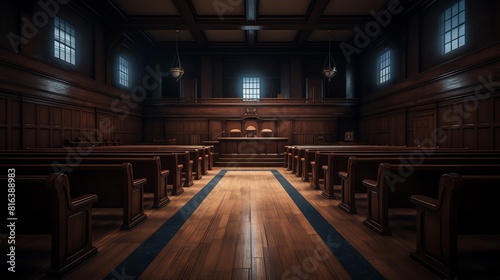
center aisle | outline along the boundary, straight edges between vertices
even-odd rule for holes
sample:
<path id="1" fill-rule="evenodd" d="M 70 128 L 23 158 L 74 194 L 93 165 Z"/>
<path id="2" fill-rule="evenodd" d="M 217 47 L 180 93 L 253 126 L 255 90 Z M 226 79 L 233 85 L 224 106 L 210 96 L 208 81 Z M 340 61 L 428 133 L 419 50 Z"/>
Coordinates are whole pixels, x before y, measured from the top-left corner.
<path id="1" fill-rule="evenodd" d="M 270 171 L 228 171 L 186 222 L 141 275 L 141 279 L 288 279 L 292 279 L 308 277 L 308 279 L 350 279 L 348 274 L 301 212 L 297 206 Z"/>

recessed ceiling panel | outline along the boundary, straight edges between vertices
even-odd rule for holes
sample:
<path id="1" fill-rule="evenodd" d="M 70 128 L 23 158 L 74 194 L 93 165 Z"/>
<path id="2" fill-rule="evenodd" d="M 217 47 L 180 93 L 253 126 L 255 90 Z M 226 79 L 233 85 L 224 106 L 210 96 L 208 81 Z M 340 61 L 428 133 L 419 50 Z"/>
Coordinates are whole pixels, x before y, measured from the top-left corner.
<path id="1" fill-rule="evenodd" d="M 257 32 L 257 41 L 262 42 L 293 42 L 295 39 L 297 31 L 293 30 L 262 30 Z"/>
<path id="2" fill-rule="evenodd" d="M 150 34 L 155 41 L 170 41 L 175 42 L 176 38 L 176 31 L 174 30 L 148 30 L 147 32 Z M 178 35 L 178 40 L 181 42 L 190 42 L 194 41 L 190 31 L 186 30 L 180 30 L 180 31 Z"/>
<path id="3" fill-rule="evenodd" d="M 258 2 L 258 16 L 306 16 L 311 2 L 310 0 L 262 0 Z"/>
<path id="4" fill-rule="evenodd" d="M 245 40 L 245 32 L 241 30 L 204 30 L 205 34 L 209 42 L 244 42 Z"/>
<path id="5" fill-rule="evenodd" d="M 338 42 L 347 41 L 350 39 L 354 32 L 353 30 L 331 30 L 331 34 L 328 33 L 328 30 L 316 30 L 311 33 L 311 34 L 308 40 L 310 42 L 328 42 L 331 35 L 331 38 L 332 42 Z"/>
<path id="6" fill-rule="evenodd" d="M 143 0 L 138 1 L 136 0 L 115 0 L 118 5 L 127 15 L 132 16 L 140 15 L 159 16 L 170 16 L 179 15 L 179 13 L 172 1 Z"/>
<path id="7" fill-rule="evenodd" d="M 208 0 L 191 0 L 194 8 L 197 15 L 202 16 L 219 16 L 220 19 L 223 20 L 225 16 L 245 16 L 245 0 L 214 0 L 216 1 Z"/>
<path id="8" fill-rule="evenodd" d="M 341 0 L 333 0 L 335 1 L 330 1 L 323 15 L 329 16 L 330 15 L 338 15 L 347 16 L 351 15 L 354 16 L 365 15 L 369 15 L 372 10 L 376 12 L 380 10 L 385 7 L 387 0 L 377 0 L 363 1 Z"/>

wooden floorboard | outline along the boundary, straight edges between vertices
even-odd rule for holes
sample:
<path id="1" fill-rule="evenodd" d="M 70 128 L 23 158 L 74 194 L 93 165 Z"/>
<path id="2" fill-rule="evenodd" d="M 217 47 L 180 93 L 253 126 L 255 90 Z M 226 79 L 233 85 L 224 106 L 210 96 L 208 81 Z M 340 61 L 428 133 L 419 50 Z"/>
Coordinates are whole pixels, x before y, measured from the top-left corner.
<path id="1" fill-rule="evenodd" d="M 282 168 L 224 168 L 229 171 L 143 273 L 140 279 L 301 279 L 294 268 L 308 268 L 298 271 L 311 279 L 349 279 L 347 272 L 271 173 L 263 170 L 278 170 L 284 177 L 359 253 L 387 279 L 440 279 L 429 271 L 410 259 L 409 254 L 415 247 L 414 209 L 394 209 L 390 211 L 393 236 L 380 236 L 363 225 L 366 203 L 362 194 L 357 196 L 359 214 L 348 214 L 337 207 L 339 199 L 328 200 L 321 196 L 321 191 L 310 189 L 309 184 Z M 222 168 L 216 168 L 178 196 L 172 196 L 169 204 L 160 209 L 151 209 L 152 197 L 149 193 L 146 199 L 148 219 L 132 231 L 120 230 L 121 209 L 95 209 L 93 214 L 94 224 L 93 233 L 95 246 L 100 250 L 95 257 L 69 274 L 65 279 L 103 279 L 206 185 Z M 500 269 L 495 264 L 499 254 L 491 255 L 491 248 L 500 248 L 500 238 L 496 236 L 462 236 L 458 239 L 461 250 L 461 265 L 464 271 L 462 279 L 491 279 L 491 271 L 500 276 Z M 46 236 L 18 236 L 18 248 L 25 251 L 26 259 L 21 260 L 19 269 L 27 269 L 22 275 L 24 279 L 39 279 L 48 268 L 47 252 L 50 248 L 47 244 L 50 238 Z M 133 277 L 125 271 L 114 271 L 119 275 Z M 324 261 L 310 262 L 319 256 L 324 257 Z"/>

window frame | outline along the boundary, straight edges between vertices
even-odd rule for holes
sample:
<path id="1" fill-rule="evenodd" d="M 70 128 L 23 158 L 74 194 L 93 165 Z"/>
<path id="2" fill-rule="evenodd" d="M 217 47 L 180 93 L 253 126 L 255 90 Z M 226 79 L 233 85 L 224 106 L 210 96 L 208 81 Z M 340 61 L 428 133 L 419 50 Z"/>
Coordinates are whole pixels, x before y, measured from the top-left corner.
<path id="1" fill-rule="evenodd" d="M 54 53 L 53 51 L 54 58 L 65 62 L 74 66 L 76 65 L 76 29 L 74 25 L 63 19 L 57 16 L 54 16 L 54 26 L 53 33 L 54 37 L 53 43 Z"/>
<path id="2" fill-rule="evenodd" d="M 393 75 L 392 74 L 393 56 L 393 52 L 391 49 L 387 48 L 378 53 L 377 60 L 377 85 L 381 85 L 385 84 L 391 80 Z M 386 55 L 387 53 L 389 57 L 381 57 Z M 387 64 L 382 64 L 382 63 L 386 63 Z M 381 80 L 384 79 L 383 81 Z"/>
<path id="3" fill-rule="evenodd" d="M 130 69 L 131 69 L 129 60 L 126 56 L 122 55 L 119 55 L 118 58 L 117 73 L 118 77 L 118 85 L 127 88 L 131 87 L 130 86 Z M 122 67 L 122 65 L 127 67 L 125 68 L 126 72 Z M 122 81 L 126 81 L 126 84 L 123 84 Z M 122 61 L 127 63 L 123 65 Z"/>
<path id="4" fill-rule="evenodd" d="M 242 78 L 242 96 L 243 100 L 248 101 L 256 101 L 260 99 L 261 97 L 261 78 L 257 76 L 246 76 Z"/>
<path id="5" fill-rule="evenodd" d="M 448 54 L 466 45 L 467 37 L 467 12 L 465 0 L 459 0 L 448 6 L 441 14 L 441 32 L 440 36 L 441 46 L 441 53 L 444 55 Z"/>

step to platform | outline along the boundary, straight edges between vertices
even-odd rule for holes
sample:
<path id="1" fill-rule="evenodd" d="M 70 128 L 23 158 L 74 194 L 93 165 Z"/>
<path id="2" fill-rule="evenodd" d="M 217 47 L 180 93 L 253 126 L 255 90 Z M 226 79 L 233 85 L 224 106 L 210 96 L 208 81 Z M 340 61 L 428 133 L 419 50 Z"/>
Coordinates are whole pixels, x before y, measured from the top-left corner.
<path id="1" fill-rule="evenodd" d="M 283 167 L 283 155 L 273 154 L 223 154 L 215 161 L 214 165 L 221 167 Z"/>

